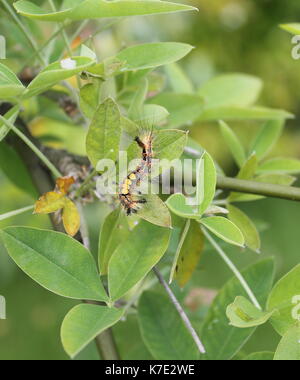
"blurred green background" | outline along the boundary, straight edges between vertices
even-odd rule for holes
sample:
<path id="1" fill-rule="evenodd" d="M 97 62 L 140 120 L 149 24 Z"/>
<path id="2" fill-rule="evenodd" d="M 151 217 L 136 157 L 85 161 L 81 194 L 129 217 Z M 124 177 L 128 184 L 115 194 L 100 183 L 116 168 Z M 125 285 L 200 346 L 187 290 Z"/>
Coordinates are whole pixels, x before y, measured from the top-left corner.
<path id="1" fill-rule="evenodd" d="M 275 150 L 276 154 L 300 158 L 300 138 L 298 124 L 300 113 L 300 63 L 291 58 L 291 36 L 279 29 L 278 24 L 300 20 L 300 4 L 298 0 L 195 0 L 190 3 L 200 8 L 198 14 L 181 14 L 127 19 L 95 37 L 93 42 L 99 56 L 107 56 L 124 46 L 133 43 L 159 41 L 179 41 L 193 44 L 197 48 L 181 63 L 197 87 L 218 73 L 241 72 L 255 75 L 263 79 L 265 85 L 260 101 L 264 106 L 281 108 L 293 112 L 296 116 L 295 120 L 289 121 L 283 137 Z M 37 285 L 16 267 L 0 244 L 0 292 L 7 300 L 7 321 L 0 321 L 0 360 L 36 360 L 67 359 L 60 344 L 59 335 L 60 325 L 65 314 L 76 302 L 63 299 L 48 292 Z M 263 257 L 272 256 L 276 258 L 277 278 L 299 263 L 300 235 L 298 231 L 300 204 L 286 201 L 268 199 L 243 205 L 243 209 L 255 220 L 261 232 L 263 253 L 259 256 L 249 251 L 242 252 L 235 248 L 225 247 L 231 258 L 242 268 Z M 206 308 L 198 305 L 199 300 L 195 296 L 194 303 L 186 300 L 187 295 L 197 294 L 197 289 L 219 289 L 231 274 L 214 252 L 207 247 L 193 280 L 183 292 L 175 289 L 180 299 L 186 303 L 190 314 L 197 327 L 200 323 Z M 151 357 L 141 342 L 135 315 L 131 315 L 128 319 L 114 328 L 123 359 L 147 359 Z M 227 150 L 223 146 L 217 127 L 213 124 L 192 126 L 193 135 L 231 175 L 235 170 Z M 34 200 L 19 190 L 0 171 L 0 214 L 31 204 Z M 267 350 L 274 350 L 279 340 L 277 335 L 269 326 L 258 329 L 243 351 L 248 352 Z M 100 225 L 108 211 L 107 207 L 91 205 L 86 209 L 95 254 Z M 26 214 L 0 223 L 0 228 L 9 225 L 24 225 L 45 228 L 50 227 L 47 217 Z M 233 125 L 244 142 L 255 132 L 256 124 Z M 18 59 L 18 43 L 9 39 L 9 47 L 17 71 L 22 64 Z M 79 357 L 83 359 L 97 359 L 93 344 Z M 0 21 L 4 36 L 9 29 L 2 12 Z M 86 33 L 98 26 L 95 21 Z M 82 146 L 82 141 L 75 141 L 77 145 Z"/>

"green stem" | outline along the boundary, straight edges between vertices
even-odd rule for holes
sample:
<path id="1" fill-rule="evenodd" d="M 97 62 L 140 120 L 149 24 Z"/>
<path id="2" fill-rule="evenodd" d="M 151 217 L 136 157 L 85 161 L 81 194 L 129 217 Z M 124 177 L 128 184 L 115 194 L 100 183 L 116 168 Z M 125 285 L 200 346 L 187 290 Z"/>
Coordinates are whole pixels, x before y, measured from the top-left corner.
<path id="1" fill-rule="evenodd" d="M 28 41 L 31 46 L 35 52 L 40 61 L 42 65 L 46 66 L 47 64 L 45 60 L 39 51 L 37 46 L 31 34 L 27 29 L 22 23 L 12 8 L 8 3 L 6 0 L 1 0 L 4 7 L 24 34 Z"/>
<path id="2" fill-rule="evenodd" d="M 71 58 L 72 56 L 72 52 L 68 38 L 64 28 L 65 25 L 62 23 L 58 23 L 59 29 L 61 30 L 61 34 L 63 38 L 65 45 L 66 48 Z M 54 12 L 58 11 L 57 10 L 55 5 L 53 1 L 54 0 L 48 0 L 51 7 Z"/>
<path id="3" fill-rule="evenodd" d="M 246 180 L 235 178 L 231 178 L 223 176 L 218 176 L 217 181 L 217 188 L 221 190 L 225 190 L 244 193 L 250 194 L 261 195 L 261 196 L 277 198 L 294 201 L 300 201 L 300 188 L 288 186 L 273 184 L 268 183 L 258 182 L 254 180 Z M 185 153 L 195 158 L 201 157 L 202 153 L 198 150 L 188 147 L 185 148 Z"/>
<path id="4" fill-rule="evenodd" d="M 278 198 L 295 201 L 300 201 L 300 188 L 280 185 L 266 183 L 254 181 L 237 179 L 238 178 L 232 178 L 219 176 L 217 180 L 217 189 L 227 190 L 244 193 L 260 195 L 262 196 Z"/>
<path id="5" fill-rule="evenodd" d="M 16 216 L 24 213 L 34 209 L 34 205 L 26 207 L 16 210 L 0 215 L 0 221 Z"/>
<path id="6" fill-rule="evenodd" d="M 262 310 L 262 308 L 259 303 L 256 297 L 246 281 L 243 276 L 238 269 L 215 240 L 212 237 L 206 229 L 202 227 L 203 232 L 206 237 L 217 252 L 225 262 L 232 271 L 241 284 L 244 289 L 253 303 L 258 309 Z"/>
<path id="7" fill-rule="evenodd" d="M 32 143 L 30 139 L 26 136 L 16 127 L 9 121 L 2 116 L 0 114 L 0 121 L 1 121 L 19 137 L 40 159 L 52 173 L 54 177 L 58 178 L 63 176 L 58 170 L 42 152 Z"/>

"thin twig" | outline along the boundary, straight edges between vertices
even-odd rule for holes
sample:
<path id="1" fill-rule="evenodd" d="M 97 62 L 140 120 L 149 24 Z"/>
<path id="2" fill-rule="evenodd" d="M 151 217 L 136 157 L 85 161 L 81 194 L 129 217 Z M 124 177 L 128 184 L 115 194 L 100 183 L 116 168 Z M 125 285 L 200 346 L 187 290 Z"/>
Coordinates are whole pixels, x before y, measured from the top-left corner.
<path id="1" fill-rule="evenodd" d="M 188 317 L 177 299 L 167 283 L 160 272 L 155 266 L 153 269 L 153 271 L 162 285 L 166 291 L 170 299 L 174 305 L 178 312 L 186 327 L 190 333 L 198 349 L 201 354 L 205 354 L 207 352 L 206 351 L 197 333 L 193 327 Z"/>
<path id="2" fill-rule="evenodd" d="M 7 11 L 24 34 L 28 41 L 31 46 L 35 52 L 37 57 L 38 57 L 42 65 L 46 65 L 47 64 L 44 58 L 39 51 L 38 47 L 35 42 L 31 34 L 23 24 L 15 13 L 11 6 L 10 6 L 6 0 L 1 0 L 3 5 Z"/>
<path id="3" fill-rule="evenodd" d="M 26 207 L 16 210 L 3 214 L 0 215 L 0 221 L 16 216 L 32 210 L 34 209 L 34 206 L 32 205 L 27 207 Z"/>
<path id="4" fill-rule="evenodd" d="M 247 180 L 241 180 L 241 179 L 218 176 L 217 181 L 217 188 L 219 189 L 232 191 L 237 192 L 259 195 L 267 197 L 278 198 L 293 201 L 300 201 L 300 188 L 296 187 L 286 186 L 260 182 Z"/>
<path id="5" fill-rule="evenodd" d="M 221 257 L 232 271 L 241 284 L 244 289 L 253 303 L 258 309 L 262 310 L 262 308 L 253 292 L 245 279 L 237 268 L 234 264 L 219 245 L 212 237 L 204 227 L 203 226 L 202 230 L 204 234 L 214 248 Z"/>

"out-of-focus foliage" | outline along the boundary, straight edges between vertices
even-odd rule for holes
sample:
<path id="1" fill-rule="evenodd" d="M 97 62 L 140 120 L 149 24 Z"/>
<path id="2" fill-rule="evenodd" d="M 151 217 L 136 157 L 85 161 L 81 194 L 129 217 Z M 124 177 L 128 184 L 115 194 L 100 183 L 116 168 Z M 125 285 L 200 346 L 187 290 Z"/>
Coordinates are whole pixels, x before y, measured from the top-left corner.
<path id="1" fill-rule="evenodd" d="M 277 143 L 272 152 L 287 156 L 299 156 L 299 135 L 295 121 L 288 121 L 288 128 L 279 144 L 277 138 L 283 126 L 274 121 L 272 137 L 264 133 L 266 127 L 260 122 L 237 121 L 221 126 L 222 136 L 215 123 L 206 123 L 213 118 L 210 110 L 202 120 L 198 120 L 205 105 L 199 95 L 198 88 L 217 74 L 243 72 L 262 78 L 266 86 L 257 102 L 275 108 L 286 109 L 299 116 L 299 63 L 292 60 L 290 36 L 278 28 L 279 23 L 296 21 L 300 6 L 298 2 L 234 0 L 213 1 L 195 0 L 192 5 L 200 7 L 200 14 L 163 16 L 125 20 L 114 24 L 110 32 L 105 31 L 87 42 L 88 46 L 93 47 L 101 60 L 110 57 L 121 57 L 117 54 L 122 43 L 129 46 L 132 42 L 179 41 L 193 45 L 197 48 L 184 60 L 182 66 L 190 79 L 180 75 L 180 67 L 172 66 L 157 71 L 147 84 L 133 73 L 128 73 L 128 81 L 139 95 L 149 90 L 153 96 L 163 88 L 176 91 L 157 96 L 149 107 L 155 108 L 162 120 L 168 116 L 164 106 L 172 112 L 169 126 L 176 126 L 193 119 L 192 135 L 196 142 L 208 149 L 227 172 L 245 178 L 290 185 L 295 179 L 288 174 L 299 173 L 299 161 L 288 160 L 260 162 L 270 148 L 269 141 Z M 59 326 L 66 312 L 74 305 L 72 301 L 61 300 L 38 287 L 21 273 L 3 253 L 0 246 L 0 291 L 6 296 L 11 307 L 9 320 L 1 322 L 0 339 L 0 357 L 9 359 L 66 358 L 57 340 Z M 244 246 L 243 232 L 248 237 L 247 245 L 255 251 L 259 250 L 260 242 L 255 228 L 244 212 L 254 219 L 262 236 L 262 256 L 275 256 L 280 274 L 288 272 L 299 260 L 298 255 L 299 237 L 297 225 L 299 205 L 264 200 L 260 203 L 242 204 L 239 209 L 229 208 L 229 217 L 238 227 L 241 220 L 246 231 L 237 228 L 225 218 L 213 216 L 199 220 L 218 236 L 221 221 L 222 238 L 239 246 Z M 198 331 L 204 326 L 215 322 L 214 315 L 205 316 L 214 294 L 212 289 L 219 289 L 232 276 L 214 255 L 212 250 L 206 246 L 201 261 L 187 286 L 181 292 L 175 283 L 173 287 L 179 299 L 188 309 L 188 313 Z M 50 99 L 26 99 L 23 115 L 29 123 L 31 132 L 51 146 L 66 148 L 73 152 L 85 154 L 84 140 L 85 132 L 73 124 L 72 119 L 61 112 Z M 162 344 L 153 341 L 153 335 L 161 339 L 160 332 L 146 314 L 162 306 L 163 298 L 156 302 L 156 292 L 145 292 L 139 307 L 143 312 L 139 323 L 146 346 L 140 336 L 136 314 L 127 316 L 114 328 L 123 358 L 146 359 L 171 355 Z M 9 18 L 1 17 L 0 24 L 10 49 L 9 66 L 22 73 L 26 82 L 27 69 L 22 71 L 33 59 L 32 47 Z M 248 353 L 268 351 L 275 352 L 279 337 L 265 325 L 244 333 L 238 332 L 239 336 L 223 353 L 225 358 L 233 357 L 241 343 L 252 337 L 239 356 L 246 358 Z M 158 234 L 162 241 L 157 240 L 157 254 L 153 262 L 147 256 L 147 249 L 140 255 L 144 243 L 142 234 L 135 241 L 136 247 L 129 238 L 125 245 L 118 248 L 116 257 L 124 258 L 128 247 L 134 251 L 134 259 L 144 260 L 144 271 L 135 271 L 136 260 L 132 265 L 134 277 L 133 285 L 146 274 L 159 259 L 170 235 L 167 231 L 164 236 Z M 272 261 L 266 261 L 244 272 L 264 305 L 272 284 Z M 1 191 L 0 195 L 1 213 L 32 203 L 32 198 L 0 176 Z M 131 287 L 119 281 L 123 272 L 122 259 L 103 264 L 103 274 L 108 273 L 113 299 L 123 294 Z M 96 257 L 99 226 L 109 211 L 103 206 L 93 206 L 86 211 L 92 239 L 92 252 Z M 79 341 L 72 341 L 68 351 L 72 356 L 96 334 L 122 317 L 112 310 L 104 324 L 91 327 Z M 16 224 L 49 228 L 48 219 L 25 214 L 1 223 L 1 227 Z M 277 359 L 285 356 L 286 347 L 295 347 L 294 337 L 300 332 L 298 327 L 291 327 L 288 320 L 283 339 L 275 355 Z M 204 191 L 209 201 L 203 205 L 195 219 L 199 219 L 209 206 L 214 195 L 208 196 L 215 184 L 215 170 L 212 164 L 206 174 Z M 249 250 L 241 254 L 239 247 L 230 247 L 229 253 L 241 268 L 258 260 Z M 29 18 L 24 20 L 40 44 L 50 34 L 51 27 L 46 24 L 33 23 Z M 272 309 L 265 314 L 244 305 L 245 310 L 260 321 L 272 317 L 273 326 L 283 323 Z M 120 62 L 110 59 L 91 74 L 98 75 L 113 75 L 118 71 Z M 58 79 L 67 79 L 74 84 L 70 74 L 49 71 L 32 85 L 33 91 L 36 83 L 48 86 L 56 75 L 64 74 Z M 6 174 L 14 184 L 32 194 L 32 185 L 29 176 L 22 182 L 9 170 Z M 53 41 L 49 57 L 51 62 L 62 58 L 62 38 Z M 256 273 L 263 264 L 267 267 L 266 282 L 262 285 L 255 281 Z M 8 84 L 13 96 L 23 92 L 24 88 L 13 77 Z M 250 106 L 259 95 L 261 81 L 253 80 Z M 189 210 L 182 210 L 178 205 L 182 199 L 176 199 L 169 209 L 190 218 Z M 226 319 L 219 319 L 219 326 L 225 335 L 232 331 Z M 281 301 L 275 286 L 270 303 L 280 308 Z M 177 247 L 170 247 L 164 261 L 171 265 Z M 92 105 L 88 96 L 83 106 L 86 116 L 90 119 Z M 208 356 L 216 357 L 212 341 L 207 331 Z M 98 22 L 92 22 L 81 38 L 93 33 L 99 26 Z M 93 343 L 80 355 L 95 358 Z M 247 90 L 240 95 L 241 106 L 248 107 Z M 133 108 L 140 106 L 138 97 L 130 100 L 132 115 L 136 115 Z M 222 291 L 227 295 L 237 284 L 231 280 Z M 229 200 L 250 200 L 245 196 L 234 193 L 229 196 Z M 183 226 L 176 226 L 172 234 L 180 239 Z M 222 135 L 231 149 L 232 160 L 223 146 Z M 223 318 L 225 307 L 234 300 L 228 296 L 228 303 L 220 305 Z M 153 56 L 152 68 L 160 66 L 159 59 Z M 83 315 L 81 310 L 77 315 L 69 314 L 75 321 Z M 71 35 L 79 25 L 75 24 L 68 27 Z M 123 106 L 128 106 L 128 98 L 119 98 Z M 184 249 L 177 252 L 179 260 L 185 254 Z M 255 109 L 260 119 L 265 110 Z M 88 70 L 91 58 L 82 67 Z M 289 229 L 284 225 L 283 220 L 289 220 Z M 184 112 L 178 112 L 177 103 L 183 108 Z M 131 341 L 129 331 L 137 335 Z M 247 160 L 246 151 L 254 154 Z M 174 73 L 180 80 L 174 83 Z M 65 336 L 71 333 L 67 325 Z M 150 286 L 151 278 L 143 286 Z M 221 296 L 214 301 L 218 306 Z M 221 109 L 224 114 L 233 111 Z M 169 79 L 164 83 L 164 73 Z M 195 356 L 190 344 L 191 356 Z M 21 307 L 25 314 L 18 313 Z M 164 63 L 168 63 L 168 53 Z M 128 345 L 122 348 L 125 340 Z M 161 228 L 153 226 L 154 231 Z M 177 96 L 184 91 L 184 96 Z"/>

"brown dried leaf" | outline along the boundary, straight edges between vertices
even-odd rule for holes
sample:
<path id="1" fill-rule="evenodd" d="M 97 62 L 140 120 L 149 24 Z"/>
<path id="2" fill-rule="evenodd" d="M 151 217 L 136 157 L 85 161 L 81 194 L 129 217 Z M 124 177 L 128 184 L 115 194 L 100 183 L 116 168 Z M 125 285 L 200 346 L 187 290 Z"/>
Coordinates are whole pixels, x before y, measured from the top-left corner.
<path id="1" fill-rule="evenodd" d="M 57 190 L 58 188 L 59 192 L 65 195 L 67 194 L 70 188 L 75 182 L 75 178 L 73 177 L 60 177 L 62 178 L 58 178 L 56 182 Z"/>

